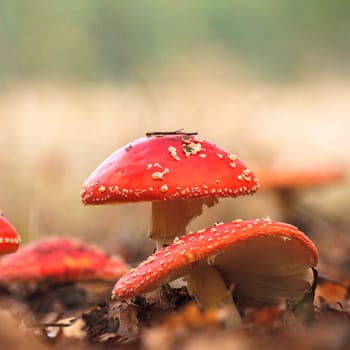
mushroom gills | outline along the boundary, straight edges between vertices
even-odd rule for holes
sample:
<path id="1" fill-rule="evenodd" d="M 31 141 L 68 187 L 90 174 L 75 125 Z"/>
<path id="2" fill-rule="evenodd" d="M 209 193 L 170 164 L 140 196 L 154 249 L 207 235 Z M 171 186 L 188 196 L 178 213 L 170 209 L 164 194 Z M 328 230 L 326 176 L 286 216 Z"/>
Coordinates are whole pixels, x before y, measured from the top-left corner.
<path id="1" fill-rule="evenodd" d="M 298 305 L 300 301 L 304 298 L 306 294 L 310 293 L 313 287 L 315 279 L 313 271 L 310 267 L 308 270 L 295 275 L 290 275 L 278 277 L 257 275 L 239 276 L 235 285 L 233 296 L 238 308 L 241 310 L 248 306 L 260 308 L 273 306 L 285 299 L 289 306 L 293 308 Z"/>
<path id="2" fill-rule="evenodd" d="M 223 253 L 217 255 L 215 259 L 215 264 L 222 275 L 227 286 L 234 284 L 234 290 L 233 295 L 238 308 L 241 310 L 247 306 L 260 307 L 276 305 L 284 299 L 291 305 L 297 305 L 302 298 L 311 291 L 315 281 L 314 272 L 311 267 L 313 264 L 312 258 L 307 248 L 297 239 L 277 235 L 273 236 L 267 236 L 249 239 L 230 248 Z"/>

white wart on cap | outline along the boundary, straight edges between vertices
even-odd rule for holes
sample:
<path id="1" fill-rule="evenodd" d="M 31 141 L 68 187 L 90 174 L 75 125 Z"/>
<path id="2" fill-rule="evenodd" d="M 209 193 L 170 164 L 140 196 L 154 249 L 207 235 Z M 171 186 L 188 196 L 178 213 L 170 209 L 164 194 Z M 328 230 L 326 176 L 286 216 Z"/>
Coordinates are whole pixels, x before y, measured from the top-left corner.
<path id="1" fill-rule="evenodd" d="M 0 214 L 0 254 L 7 254 L 15 252 L 17 250 L 20 243 L 20 237 L 13 226 L 12 226 L 6 218 Z"/>

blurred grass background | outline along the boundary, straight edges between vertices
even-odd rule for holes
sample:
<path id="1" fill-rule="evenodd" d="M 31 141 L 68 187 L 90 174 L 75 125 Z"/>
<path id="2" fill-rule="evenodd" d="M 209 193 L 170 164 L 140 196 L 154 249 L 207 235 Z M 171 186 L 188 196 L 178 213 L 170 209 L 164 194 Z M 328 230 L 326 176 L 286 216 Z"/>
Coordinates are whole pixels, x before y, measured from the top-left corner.
<path id="1" fill-rule="evenodd" d="M 140 70 L 158 71 L 166 68 L 168 63 L 179 57 L 187 58 L 191 54 L 196 54 L 193 63 L 202 61 L 202 52 L 219 51 L 247 64 L 254 73 L 271 78 L 285 79 L 298 77 L 306 71 L 319 75 L 319 70 L 343 72 L 349 70 L 350 34 L 349 23 L 350 3 L 345 0 L 340 0 L 335 3 L 323 0 L 315 1 L 288 0 L 284 1 L 268 0 L 263 2 L 234 0 L 213 2 L 206 0 L 179 1 L 166 3 L 160 0 L 146 0 L 141 2 L 101 0 L 49 1 L 29 0 L 25 2 L 16 0 L 3 0 L 0 5 L 0 39 L 1 61 L 0 76 L 2 80 L 17 78 L 43 78 L 89 80 L 139 79 Z"/>
<path id="2" fill-rule="evenodd" d="M 0 4 L 0 165 L 0 208 L 18 230 L 25 241 L 49 235 L 64 235 L 79 236 L 106 246 L 111 251 L 120 242 L 137 250 L 136 243 L 145 239 L 151 207 L 147 204 L 135 204 L 99 207 L 83 207 L 80 202 L 79 191 L 84 180 L 102 160 L 116 149 L 150 131 L 185 129 L 199 132 L 202 136 L 235 153 L 250 167 L 271 165 L 309 167 L 341 165 L 349 169 L 350 89 L 350 2 L 342 0 L 336 2 L 320 1 L 218 1 L 197 0 L 168 2 L 157 0 L 134 1 L 86 0 L 67 1 L 3 0 Z M 271 194 L 262 192 L 252 197 L 223 201 L 191 226 L 195 229 L 222 220 L 268 216 L 279 218 L 281 214 Z M 301 200 L 345 219 L 349 212 L 349 187 L 346 181 L 339 185 L 305 193 Z"/>

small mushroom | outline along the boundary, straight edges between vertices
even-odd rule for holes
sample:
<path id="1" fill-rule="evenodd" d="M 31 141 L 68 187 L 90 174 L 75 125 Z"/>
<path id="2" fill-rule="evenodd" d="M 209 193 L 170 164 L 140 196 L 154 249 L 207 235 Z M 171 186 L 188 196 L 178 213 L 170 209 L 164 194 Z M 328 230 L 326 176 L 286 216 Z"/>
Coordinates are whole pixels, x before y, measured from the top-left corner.
<path id="1" fill-rule="evenodd" d="M 236 197 L 240 195 L 253 194 L 258 188 L 258 180 L 254 175 L 237 157 L 208 141 L 201 139 L 198 135 L 179 132 L 172 133 L 148 133 L 146 137 L 139 139 L 116 151 L 100 164 L 84 183 L 81 194 L 82 202 L 86 205 L 146 201 L 152 201 L 152 220 L 149 233 L 149 237 L 157 242 L 158 247 L 170 242 L 176 237 L 185 234 L 186 227 L 192 219 L 201 214 L 204 205 L 210 207 L 216 204 L 219 197 Z"/>
<path id="2" fill-rule="evenodd" d="M 312 289 L 315 283 L 314 271 L 311 267 L 316 266 L 318 259 L 318 253 L 313 243 L 307 236 L 292 225 L 267 219 L 261 219 L 252 221 L 237 221 L 219 224 L 184 236 L 175 240 L 172 244 L 153 254 L 136 268 L 131 270 L 118 281 L 114 287 L 112 297 L 120 299 L 131 298 L 139 294 L 148 292 L 161 285 L 186 275 L 189 282 L 189 288 L 202 308 L 225 307 L 231 314 L 233 324 L 240 324 L 240 317 L 231 297 L 231 287 L 239 311 L 243 310 L 247 305 L 258 307 L 276 305 L 282 298 L 286 299 L 289 305 L 297 305 Z M 211 281 L 210 271 L 214 271 L 213 277 Z"/>
<path id="3" fill-rule="evenodd" d="M 342 182 L 345 178 L 345 169 L 339 165 L 332 165 L 334 166 L 307 168 L 282 168 L 274 167 L 261 169 L 257 168 L 256 172 L 259 178 L 260 186 L 261 190 L 266 191 L 272 191 L 275 195 L 282 214 L 282 220 L 288 222 L 308 230 L 307 221 L 305 217 L 312 212 L 311 208 L 303 208 L 299 200 L 301 191 L 312 188 L 318 188 Z"/>
<path id="4" fill-rule="evenodd" d="M 19 282 L 38 282 L 46 280 L 60 282 L 64 281 L 95 280 L 114 281 L 127 272 L 128 268 L 121 257 L 117 256 L 111 257 L 103 251 L 91 245 L 85 243 L 79 240 L 73 240 L 66 238 L 50 238 L 27 244 L 16 253 L 2 258 L 0 261 L 0 283 Z"/>
<path id="5" fill-rule="evenodd" d="M 15 252 L 17 250 L 20 243 L 20 237 L 13 226 L 8 222 L 4 216 L 0 214 L 0 254 L 7 254 Z"/>
<path id="6" fill-rule="evenodd" d="M 273 168 L 257 169 L 256 173 L 259 175 L 260 184 L 262 189 L 282 189 L 305 188 L 318 186 L 322 186 L 343 181 L 345 176 L 345 172 L 343 168 L 339 166 L 329 166 L 327 167 L 305 168 L 304 169 L 292 168 Z"/>
<path id="7" fill-rule="evenodd" d="M 71 316 L 72 310 L 81 310 L 90 305 L 95 305 L 105 301 L 108 297 L 112 286 L 119 277 L 127 272 L 128 268 L 120 256 L 111 256 L 94 246 L 76 239 L 72 240 L 67 238 L 49 238 L 30 243 L 19 249 L 17 253 L 3 257 L 0 261 L 0 282 L 1 290 L 11 294 L 11 298 L 25 302 L 32 312 L 30 322 L 46 324 L 59 317 Z"/>

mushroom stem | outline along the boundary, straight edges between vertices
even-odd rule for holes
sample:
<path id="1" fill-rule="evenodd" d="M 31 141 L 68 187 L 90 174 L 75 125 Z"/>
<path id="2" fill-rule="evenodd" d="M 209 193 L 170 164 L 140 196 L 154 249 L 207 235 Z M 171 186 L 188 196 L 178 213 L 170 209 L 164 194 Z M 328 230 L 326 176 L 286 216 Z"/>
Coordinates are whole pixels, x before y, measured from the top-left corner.
<path id="1" fill-rule="evenodd" d="M 242 323 L 240 315 L 233 301 L 231 294 L 226 286 L 226 285 L 220 274 L 215 266 L 206 266 L 195 270 L 186 277 L 190 294 L 194 296 L 198 304 L 204 309 L 215 308 L 224 309 L 227 313 L 227 321 L 230 326 L 236 326 Z"/>
<path id="2" fill-rule="evenodd" d="M 215 205 L 218 201 L 218 198 L 200 198 L 202 199 L 180 200 L 169 200 L 152 202 L 152 215 L 151 224 L 149 232 L 149 238 L 156 241 L 158 250 L 165 244 L 169 244 L 173 241 L 175 237 L 181 236 L 185 234 L 187 225 L 196 217 L 202 214 L 204 205 L 211 207 Z"/>

